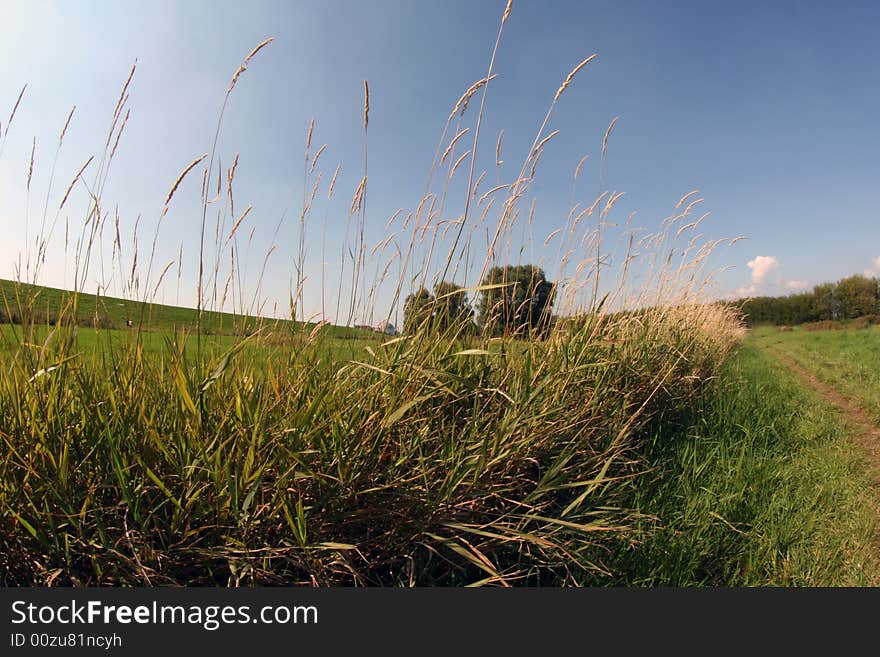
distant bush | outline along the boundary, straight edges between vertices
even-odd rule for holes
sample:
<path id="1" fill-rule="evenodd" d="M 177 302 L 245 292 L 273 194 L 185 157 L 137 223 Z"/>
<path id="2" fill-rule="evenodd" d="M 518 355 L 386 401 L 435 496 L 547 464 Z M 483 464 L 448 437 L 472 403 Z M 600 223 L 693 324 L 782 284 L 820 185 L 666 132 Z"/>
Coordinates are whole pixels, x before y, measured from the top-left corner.
<path id="1" fill-rule="evenodd" d="M 806 331 L 836 330 L 851 329 L 861 329 L 880 324 L 880 315 L 872 314 L 849 320 L 824 320 L 817 322 L 812 322 L 804 324 L 802 328 Z"/>

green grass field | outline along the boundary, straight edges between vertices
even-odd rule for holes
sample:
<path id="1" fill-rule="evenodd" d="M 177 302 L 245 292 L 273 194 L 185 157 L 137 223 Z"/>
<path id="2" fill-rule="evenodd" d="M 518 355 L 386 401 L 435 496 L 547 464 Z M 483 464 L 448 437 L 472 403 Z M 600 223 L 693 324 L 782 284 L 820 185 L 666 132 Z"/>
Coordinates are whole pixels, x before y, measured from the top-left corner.
<path id="1" fill-rule="evenodd" d="M 880 490 L 868 480 L 860 452 L 838 414 L 797 380 L 765 351 L 766 334 L 760 331 L 738 349 L 687 417 L 656 429 L 646 447 L 646 458 L 655 470 L 633 483 L 630 504 L 646 515 L 639 540 L 631 550 L 621 550 L 613 564 L 620 577 L 613 581 L 629 585 L 798 586 L 836 586 L 879 585 L 880 563 L 876 538 Z"/>
<path id="2" fill-rule="evenodd" d="M 303 349 L 307 343 L 309 354 L 318 356 L 328 366 L 362 358 L 367 354 L 367 348 L 375 349 L 385 341 L 381 335 L 364 331 L 357 337 L 341 337 L 324 327 L 311 342 L 301 331 L 268 331 L 254 335 L 241 348 L 242 357 L 261 367 Z M 156 360 L 162 360 L 182 345 L 185 357 L 195 359 L 197 351 L 197 336 L 191 331 L 150 330 L 137 335 L 130 329 L 96 329 L 82 326 L 76 330 L 74 351 L 78 358 L 97 363 L 112 356 L 134 340 L 138 341 L 145 354 Z M 54 339 L 53 327 L 37 326 L 24 337 L 20 326 L 0 325 L 0 356 L 13 356 L 23 349 L 39 349 L 49 340 Z M 226 334 L 211 334 L 203 337 L 203 347 L 209 357 L 218 357 L 234 348 L 242 339 Z"/>
<path id="3" fill-rule="evenodd" d="M 98 363 L 110 359 L 115 351 L 136 340 L 146 354 L 159 359 L 180 347 L 187 358 L 194 358 L 197 348 L 198 313 L 196 309 L 143 303 L 122 299 L 77 293 L 75 347 L 77 357 Z M 202 324 L 202 343 L 209 357 L 219 357 L 234 347 L 245 333 L 251 335 L 242 348 L 242 356 L 261 367 L 282 356 L 301 349 L 304 343 L 326 365 L 362 358 L 366 348 L 374 348 L 388 339 L 377 332 L 339 326 L 249 317 L 224 313 L 204 312 Z M 31 312 L 30 322 L 24 329 L 20 323 L 0 323 L 0 355 L 12 356 L 23 349 L 37 349 L 58 332 L 54 327 L 57 316 L 73 317 L 73 295 L 67 291 L 42 286 L 20 285 L 12 281 L 0 280 L 0 305 L 7 319 Z M 133 318 L 133 327 L 126 326 L 128 318 Z"/>
<path id="4" fill-rule="evenodd" d="M 756 344 L 778 350 L 795 360 L 800 366 L 814 373 L 818 378 L 861 404 L 876 423 L 880 423 L 880 325 L 861 329 L 810 331 L 799 329 L 784 331 L 772 328 L 757 329 L 755 336 Z"/>
<path id="5" fill-rule="evenodd" d="M 0 323 L 19 323 L 23 312 L 29 312 L 37 324 L 49 324 L 62 314 L 75 315 L 78 324 L 95 328 L 126 329 L 130 319 L 135 328 L 151 331 L 173 331 L 177 329 L 194 330 L 198 324 L 198 313 L 196 309 L 83 293 L 73 294 L 67 290 L 0 279 Z M 286 331 L 309 331 L 315 328 L 315 324 L 204 310 L 201 319 L 202 334 L 242 335 L 262 328 L 277 332 Z M 371 331 L 330 325 L 323 329 L 328 336 L 339 339 L 358 338 L 372 338 Z"/>

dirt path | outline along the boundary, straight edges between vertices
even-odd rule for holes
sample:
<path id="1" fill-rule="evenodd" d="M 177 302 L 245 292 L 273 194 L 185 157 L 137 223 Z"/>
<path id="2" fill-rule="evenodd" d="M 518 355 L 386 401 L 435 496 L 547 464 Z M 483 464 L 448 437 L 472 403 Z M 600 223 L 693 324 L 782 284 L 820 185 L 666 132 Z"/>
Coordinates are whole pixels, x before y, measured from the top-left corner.
<path id="1" fill-rule="evenodd" d="M 861 450 L 865 472 L 869 483 L 876 493 L 873 497 L 876 507 L 876 517 L 880 519 L 880 429 L 861 405 L 856 401 L 843 395 L 830 385 L 821 381 L 815 374 L 801 366 L 793 359 L 778 349 L 771 347 L 767 350 L 783 365 L 829 404 L 843 412 L 846 426 L 852 431 L 851 438 L 854 444 Z M 873 546 L 872 555 L 869 559 L 871 566 L 865 566 L 866 570 L 875 573 L 870 578 L 869 586 L 880 586 L 880 520 L 875 526 L 871 542 Z"/>
<path id="2" fill-rule="evenodd" d="M 778 349 L 770 348 L 771 353 L 784 365 L 828 403 L 844 413 L 847 425 L 853 430 L 853 440 L 863 451 L 869 476 L 873 484 L 880 485 L 880 429 L 861 405 L 856 401 L 843 395 L 830 385 L 821 381 L 816 375 L 801 366 L 793 359 Z"/>

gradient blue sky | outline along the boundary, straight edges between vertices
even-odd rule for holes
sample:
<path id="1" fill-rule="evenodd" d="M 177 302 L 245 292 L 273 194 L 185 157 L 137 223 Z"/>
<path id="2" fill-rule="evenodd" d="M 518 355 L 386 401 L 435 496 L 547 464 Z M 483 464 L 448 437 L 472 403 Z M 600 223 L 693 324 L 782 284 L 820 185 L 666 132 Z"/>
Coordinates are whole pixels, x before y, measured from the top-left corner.
<path id="1" fill-rule="evenodd" d="M 40 222 L 57 136 L 71 106 L 78 106 L 58 161 L 49 217 L 73 174 L 90 154 L 100 152 L 120 87 L 135 57 L 140 62 L 131 89 L 131 118 L 103 198 L 105 205 L 118 206 L 127 237 L 141 213 L 141 259 L 171 183 L 187 162 L 210 149 L 215 123 L 230 76 L 253 46 L 270 35 L 277 39 L 244 72 L 228 106 L 218 150 L 225 168 L 239 152 L 236 207 L 255 206 L 246 228 L 256 227 L 246 277 L 254 283 L 280 217 L 288 211 L 268 266 L 262 296 L 285 306 L 293 270 L 303 186 L 303 142 L 310 118 L 316 118 L 314 145 L 329 144 L 320 162 L 326 179 L 342 163 L 335 202 L 317 205 L 307 230 L 306 312 L 320 310 L 320 265 L 326 215 L 327 296 L 335 298 L 339 255 L 351 196 L 363 172 L 362 80 L 369 80 L 371 91 L 367 243 L 381 239 L 387 219 L 397 208 L 417 205 L 445 118 L 462 91 L 484 75 L 505 1 L 493 2 L 3 2 L 4 38 L 0 44 L 0 119 L 4 127 L 21 86 L 29 84 L 0 159 L 0 277 L 11 277 L 19 252 L 27 252 L 22 216 L 27 208 L 31 233 Z M 489 166 L 488 181 L 509 181 L 520 167 L 494 171 L 494 147 L 499 128 L 505 128 L 504 160 L 521 163 L 554 92 L 573 66 L 594 51 L 599 55 L 564 94 L 548 128 L 562 131 L 546 150 L 534 190 L 539 203 L 528 254 L 543 263 L 553 259 L 540 250 L 545 236 L 563 223 L 571 202 L 573 166 L 588 153 L 576 200 L 590 204 L 597 193 L 598 152 L 608 121 L 619 115 L 605 162 L 604 188 L 626 192 L 614 210 L 619 221 L 636 210 L 634 223 L 654 230 L 682 195 L 697 187 L 710 215 L 704 226 L 707 238 L 749 236 L 715 254 L 719 294 L 773 293 L 880 268 L 880 133 L 879 2 L 530 2 L 518 0 L 506 26 L 489 95 L 478 167 Z M 160 295 L 167 302 L 193 303 L 198 245 L 198 175 L 186 180 L 161 228 L 157 266 L 177 257 L 181 243 L 186 254 L 180 293 L 175 272 Z M 56 235 L 42 283 L 68 285 L 73 264 L 63 258 L 63 243 Z M 61 219 L 81 227 L 87 198 L 79 187 Z M 38 141 L 30 200 L 23 192 L 33 137 Z M 390 296 L 385 290 L 376 303 L 387 306 Z M 95 287 L 102 277 L 95 269 L 89 279 Z"/>

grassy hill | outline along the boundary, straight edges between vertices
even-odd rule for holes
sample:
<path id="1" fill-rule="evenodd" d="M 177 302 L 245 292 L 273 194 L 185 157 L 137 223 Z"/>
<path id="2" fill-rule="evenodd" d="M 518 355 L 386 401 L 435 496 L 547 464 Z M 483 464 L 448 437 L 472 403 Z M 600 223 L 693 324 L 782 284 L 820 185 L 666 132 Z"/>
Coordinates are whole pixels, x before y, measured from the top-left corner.
<path id="1" fill-rule="evenodd" d="M 117 329 L 125 328 L 130 319 L 135 326 L 141 325 L 148 330 L 172 330 L 176 328 L 195 328 L 198 321 L 197 309 L 192 308 L 151 303 L 84 293 L 78 293 L 75 300 L 77 324 Z M 74 293 L 67 290 L 0 279 L 0 323 L 20 323 L 22 316 L 29 312 L 36 323 L 55 323 L 61 312 L 73 312 L 74 302 Z M 202 330 L 207 333 L 228 334 L 243 333 L 267 323 L 283 328 L 303 328 L 303 324 L 299 322 L 210 311 L 204 311 L 202 315 Z M 357 337 L 371 332 L 340 326 L 332 326 L 325 329 L 333 337 Z M 306 329 L 315 325 L 307 322 Z"/>

